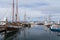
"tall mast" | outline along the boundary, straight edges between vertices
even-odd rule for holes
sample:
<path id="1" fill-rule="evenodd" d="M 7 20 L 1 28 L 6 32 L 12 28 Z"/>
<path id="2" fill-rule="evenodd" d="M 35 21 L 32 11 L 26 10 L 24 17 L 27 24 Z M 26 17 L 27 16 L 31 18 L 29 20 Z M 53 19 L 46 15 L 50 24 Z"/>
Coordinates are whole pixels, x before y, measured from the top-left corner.
<path id="1" fill-rule="evenodd" d="M 47 20 L 47 18 L 46 16 L 44 21 L 45 21 L 46 24 Z"/>
<path id="2" fill-rule="evenodd" d="M 18 0 L 16 0 L 16 23 L 18 20 Z"/>
<path id="3" fill-rule="evenodd" d="M 24 21 L 26 21 L 26 10 L 24 16 Z"/>
<path id="4" fill-rule="evenodd" d="M 14 0 L 13 0 L 12 11 L 12 22 L 14 22 Z"/>
<path id="5" fill-rule="evenodd" d="M 48 18 L 49 21 L 51 21 L 51 15 L 49 15 Z"/>

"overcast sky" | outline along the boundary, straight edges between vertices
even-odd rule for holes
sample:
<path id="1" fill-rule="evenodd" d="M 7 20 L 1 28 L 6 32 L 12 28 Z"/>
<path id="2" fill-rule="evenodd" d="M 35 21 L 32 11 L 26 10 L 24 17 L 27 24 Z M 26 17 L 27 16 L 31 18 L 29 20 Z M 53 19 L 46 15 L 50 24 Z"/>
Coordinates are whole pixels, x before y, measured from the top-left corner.
<path id="1" fill-rule="evenodd" d="M 31 17 L 32 18 L 32 17 L 43 17 L 44 16 L 52 15 L 52 18 L 58 18 L 59 19 L 60 18 L 60 0 L 18 0 L 19 1 L 19 16 L 23 17 L 25 12 L 27 14 L 27 17 Z M 12 0 L 0 0 L 0 20 L 1 18 L 8 17 L 11 18 L 11 15 L 12 15 Z M 16 1 L 16 0 L 15 1 Z M 16 2 L 15 3 L 16 3 Z"/>

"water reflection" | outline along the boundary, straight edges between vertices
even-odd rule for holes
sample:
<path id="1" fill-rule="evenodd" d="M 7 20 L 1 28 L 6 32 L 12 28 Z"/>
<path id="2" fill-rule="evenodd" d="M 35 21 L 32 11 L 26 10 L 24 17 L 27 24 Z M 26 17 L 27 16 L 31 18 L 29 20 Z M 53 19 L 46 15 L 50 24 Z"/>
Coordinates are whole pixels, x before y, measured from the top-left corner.
<path id="1" fill-rule="evenodd" d="M 5 40 L 60 40 L 60 37 L 55 34 L 55 33 L 50 31 L 47 27 L 42 25 L 40 27 L 39 25 L 36 25 L 31 27 L 23 27 L 20 29 L 12 32 L 10 32 L 6 34 L 5 37 L 2 37 L 2 35 L 0 35 L 1 37 L 0 37 L 0 40 L 4 40 L 3 38 L 5 38 Z M 49 31 L 50 31 L 50 32 Z"/>
<path id="2" fill-rule="evenodd" d="M 31 27 L 22 27 L 21 29 L 10 32 L 6 33 L 4 33 L 4 40 L 21 40 L 19 39 L 18 38 L 18 36 L 22 35 L 21 32 L 23 32 L 23 39 L 22 40 L 25 40 L 26 36 L 26 29 L 29 29 Z M 29 32 L 28 31 L 28 33 L 29 33 Z"/>
<path id="3" fill-rule="evenodd" d="M 16 30 L 11 32 L 5 33 L 5 35 L 4 40 L 13 40 L 16 36 L 17 38 L 17 33 L 21 30 Z"/>
<path id="4" fill-rule="evenodd" d="M 29 31 L 30 27 L 22 27 L 20 36 L 20 40 L 26 40 L 26 39 L 29 35 Z"/>

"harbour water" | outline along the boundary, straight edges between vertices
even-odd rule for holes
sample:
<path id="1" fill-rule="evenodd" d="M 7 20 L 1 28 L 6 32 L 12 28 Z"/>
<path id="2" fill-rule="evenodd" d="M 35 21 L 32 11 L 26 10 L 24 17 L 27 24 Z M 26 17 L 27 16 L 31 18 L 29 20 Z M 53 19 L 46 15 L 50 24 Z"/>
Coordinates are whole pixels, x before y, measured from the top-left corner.
<path id="1" fill-rule="evenodd" d="M 51 32 L 46 26 L 40 25 L 34 25 L 30 27 L 25 27 L 21 28 L 18 32 L 10 33 L 8 33 L 6 37 L 1 33 L 0 34 L 0 40 L 5 40 L 3 39 L 8 40 L 60 40 L 60 36 L 56 36 L 58 35 L 54 32 Z M 9 35 L 10 35 L 10 36 L 9 37 Z"/>

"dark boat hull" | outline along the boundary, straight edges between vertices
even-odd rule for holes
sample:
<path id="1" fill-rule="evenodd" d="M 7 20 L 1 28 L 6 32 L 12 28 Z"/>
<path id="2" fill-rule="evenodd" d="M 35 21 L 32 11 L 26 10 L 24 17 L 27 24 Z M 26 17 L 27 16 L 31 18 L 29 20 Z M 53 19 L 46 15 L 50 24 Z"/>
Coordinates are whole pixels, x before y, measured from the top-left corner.
<path id="1" fill-rule="evenodd" d="M 56 32 L 60 32 L 60 29 L 52 29 L 50 28 L 51 31 Z"/>

